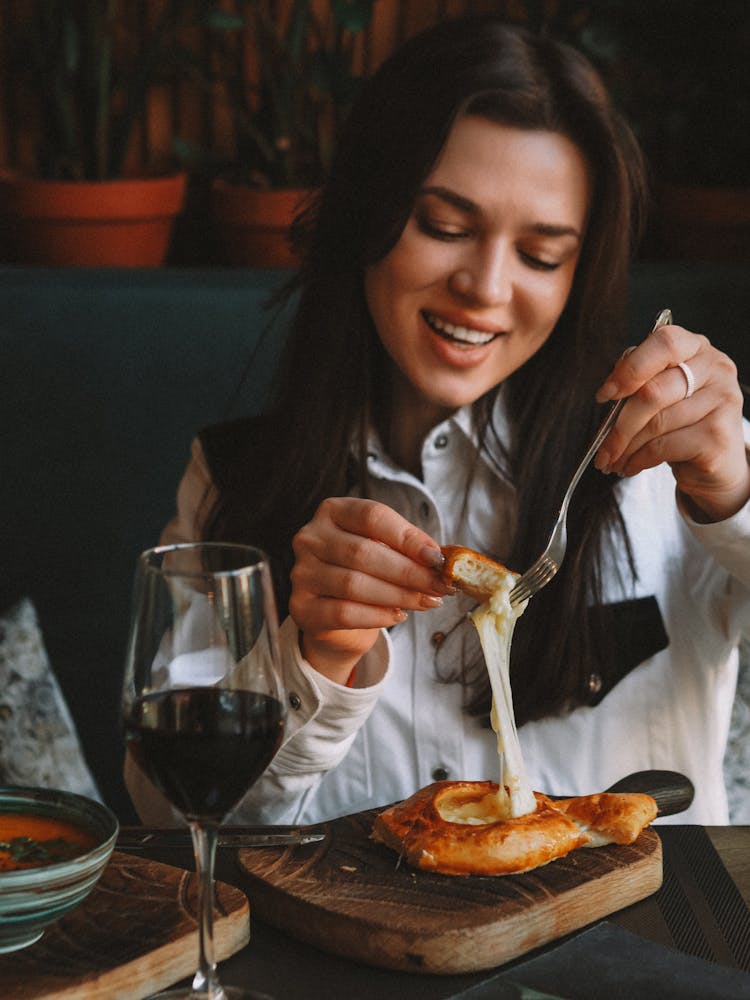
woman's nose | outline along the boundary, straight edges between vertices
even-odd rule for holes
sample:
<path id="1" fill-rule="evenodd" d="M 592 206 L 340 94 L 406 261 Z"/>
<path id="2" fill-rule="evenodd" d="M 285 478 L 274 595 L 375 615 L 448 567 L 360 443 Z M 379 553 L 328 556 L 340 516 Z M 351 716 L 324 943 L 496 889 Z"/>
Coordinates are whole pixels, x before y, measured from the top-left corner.
<path id="1" fill-rule="evenodd" d="M 471 300 L 476 304 L 486 306 L 502 304 L 508 302 L 512 296 L 512 265 L 508 247 L 501 244 L 477 248 L 470 258 L 461 262 L 451 275 L 450 284 L 452 290 L 462 297 Z"/>

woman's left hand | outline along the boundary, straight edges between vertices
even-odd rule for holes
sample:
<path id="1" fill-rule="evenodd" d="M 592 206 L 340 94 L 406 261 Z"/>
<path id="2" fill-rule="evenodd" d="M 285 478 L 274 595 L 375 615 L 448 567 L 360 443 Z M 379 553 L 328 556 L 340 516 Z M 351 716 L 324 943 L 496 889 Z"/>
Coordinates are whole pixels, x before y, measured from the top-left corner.
<path id="1" fill-rule="evenodd" d="M 720 521 L 737 512 L 750 499 L 750 466 L 743 436 L 742 414 L 743 398 L 733 361 L 701 335 L 694 334 L 677 325 L 666 325 L 652 332 L 646 340 L 620 358 L 596 396 L 599 403 L 630 396 L 615 425 L 598 452 L 595 463 L 601 471 L 630 476 L 666 461 L 670 465 L 681 493 L 692 502 L 691 514 L 704 521 Z M 679 367 L 680 363 L 687 365 L 695 386 L 688 396 L 689 375 Z"/>

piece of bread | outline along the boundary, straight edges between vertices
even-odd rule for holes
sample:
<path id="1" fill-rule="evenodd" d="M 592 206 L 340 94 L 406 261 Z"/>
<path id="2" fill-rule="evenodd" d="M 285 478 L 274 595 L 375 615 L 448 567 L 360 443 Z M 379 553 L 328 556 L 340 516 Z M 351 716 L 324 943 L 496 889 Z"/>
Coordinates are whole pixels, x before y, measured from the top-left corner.
<path id="1" fill-rule="evenodd" d="M 497 590 L 508 584 L 509 578 L 514 583 L 518 576 L 501 564 L 478 552 L 461 546 L 447 545 L 441 549 L 445 559 L 443 577 L 449 585 L 456 586 L 482 604 L 486 603 Z"/>
<path id="2" fill-rule="evenodd" d="M 582 846 L 600 846 L 606 843 L 631 843 L 656 815 L 656 804 L 650 796 L 633 793 L 603 793 L 558 801 L 536 792 L 536 811 L 516 818 L 492 819 L 492 807 L 487 805 L 488 797 L 497 794 L 498 785 L 488 781 L 443 781 L 426 786 L 404 801 L 386 809 L 375 818 L 372 836 L 402 856 L 413 867 L 449 875 L 500 875 L 521 873 L 546 864 Z M 473 822 L 455 822 L 444 815 L 455 817 L 473 805 L 476 815 Z"/>
<path id="3" fill-rule="evenodd" d="M 591 842 L 586 846 L 599 846 L 607 843 L 628 844 L 634 842 L 640 834 L 643 828 L 653 821 L 657 814 L 657 804 L 651 796 L 641 793 L 603 793 L 558 800 L 554 802 L 555 807 L 577 823 L 583 829 L 591 834 Z"/>

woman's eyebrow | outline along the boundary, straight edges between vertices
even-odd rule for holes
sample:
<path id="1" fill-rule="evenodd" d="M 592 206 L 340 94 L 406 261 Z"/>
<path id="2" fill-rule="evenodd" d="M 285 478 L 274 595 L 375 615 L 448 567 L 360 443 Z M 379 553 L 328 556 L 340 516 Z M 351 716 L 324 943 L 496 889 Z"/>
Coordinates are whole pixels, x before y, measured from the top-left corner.
<path id="1" fill-rule="evenodd" d="M 530 227 L 533 232 L 540 235 L 556 237 L 561 236 L 572 236 L 580 240 L 581 236 L 580 232 L 575 226 L 538 223 Z"/>
<path id="2" fill-rule="evenodd" d="M 432 195 L 468 214 L 481 215 L 481 208 L 474 201 L 451 190 L 440 186 L 430 186 L 422 188 L 419 192 L 421 196 Z M 580 241 L 582 233 L 574 226 L 541 222 L 530 225 L 529 230 L 537 235 L 555 237 L 573 236 Z"/>
<path id="3" fill-rule="evenodd" d="M 470 199 L 460 195 L 453 191 L 439 186 L 431 186 L 420 189 L 420 195 L 433 195 L 448 203 L 462 211 L 473 214 L 480 214 L 480 210 L 478 205 Z"/>

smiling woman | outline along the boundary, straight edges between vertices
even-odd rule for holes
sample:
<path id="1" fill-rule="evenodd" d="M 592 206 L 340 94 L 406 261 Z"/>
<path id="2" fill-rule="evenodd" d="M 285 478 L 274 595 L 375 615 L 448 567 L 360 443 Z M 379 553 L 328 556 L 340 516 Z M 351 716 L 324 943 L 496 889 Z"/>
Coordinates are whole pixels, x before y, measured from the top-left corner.
<path id="1" fill-rule="evenodd" d="M 406 43 L 367 83 L 351 111 L 325 186 L 296 224 L 303 265 L 290 286 L 299 293 L 278 390 L 266 415 L 207 428 L 198 435 L 163 542 L 200 537 L 253 542 L 271 554 L 281 618 L 282 657 L 291 708 L 283 747 L 263 777 L 237 808 L 235 819 L 283 822 L 314 821 L 402 800 L 434 780 L 485 780 L 497 772 L 497 747 L 489 722 L 491 691 L 465 595 L 454 595 L 442 576 L 441 544 L 452 543 L 489 555 L 515 572 L 525 570 L 544 548 L 566 487 L 602 418 L 601 402 L 629 397 L 600 451 L 599 466 L 586 469 L 569 514 L 567 556 L 553 581 L 531 600 L 515 631 L 510 673 L 518 735 L 532 789 L 580 795 L 607 787 L 627 772 L 668 768 L 688 774 L 697 789 L 687 822 L 725 822 L 728 808 L 720 773 L 737 670 L 737 646 L 750 618 L 750 478 L 740 392 L 733 364 L 702 335 L 668 324 L 623 356 L 627 275 L 642 223 L 644 180 L 640 153 L 591 66 L 574 50 L 488 17 L 446 22 Z M 144 818 L 159 816 L 158 793 L 131 767 L 130 786 Z M 681 365 L 688 365 L 696 382 L 689 398 Z"/>

